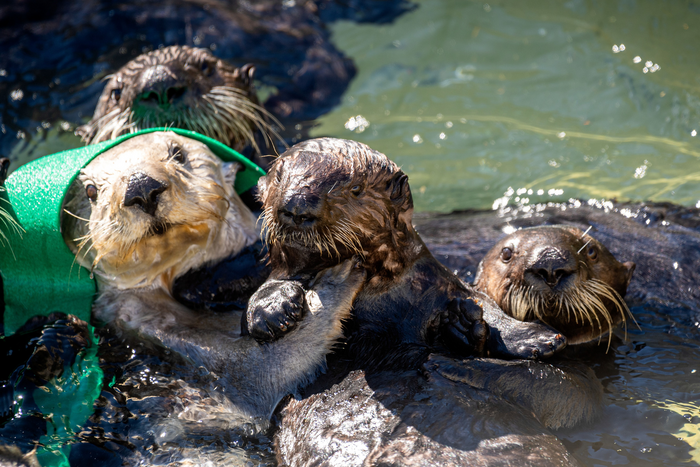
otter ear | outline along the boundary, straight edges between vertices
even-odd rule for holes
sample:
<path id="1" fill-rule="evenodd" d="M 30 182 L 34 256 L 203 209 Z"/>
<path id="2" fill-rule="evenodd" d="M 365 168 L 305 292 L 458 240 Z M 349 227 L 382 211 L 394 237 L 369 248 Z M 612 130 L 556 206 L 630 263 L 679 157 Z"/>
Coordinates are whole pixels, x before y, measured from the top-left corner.
<path id="1" fill-rule="evenodd" d="M 256 70 L 255 65 L 249 63 L 244 65 L 240 69 L 240 73 L 239 77 L 243 84 L 247 86 L 251 85 L 253 81 L 255 72 Z"/>
<path id="2" fill-rule="evenodd" d="M 230 162 L 222 164 L 222 169 L 225 183 L 229 186 L 233 186 L 234 185 L 237 173 L 243 169 L 243 165 L 237 162 Z"/>
<path id="3" fill-rule="evenodd" d="M 408 182 L 408 176 L 403 173 L 402 171 L 398 171 L 392 178 L 388 183 L 387 188 L 391 190 L 390 199 L 396 203 L 399 204 L 403 203 L 410 195 L 410 188 Z"/>

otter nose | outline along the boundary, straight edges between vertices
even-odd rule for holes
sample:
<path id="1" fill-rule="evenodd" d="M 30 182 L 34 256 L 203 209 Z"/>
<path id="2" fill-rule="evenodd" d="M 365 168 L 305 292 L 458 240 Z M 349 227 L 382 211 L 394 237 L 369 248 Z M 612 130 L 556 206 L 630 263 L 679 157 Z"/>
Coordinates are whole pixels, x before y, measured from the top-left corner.
<path id="1" fill-rule="evenodd" d="M 158 206 L 158 196 L 168 188 L 167 183 L 163 183 L 156 180 L 141 172 L 136 172 L 130 176 L 124 199 L 124 206 L 128 207 L 133 206 L 137 206 L 149 215 L 154 216 Z"/>
<path id="2" fill-rule="evenodd" d="M 142 86 L 142 90 L 137 99 L 143 102 L 150 102 L 157 105 L 163 106 L 168 105 L 173 103 L 187 91 L 187 86 L 181 80 L 177 79 L 175 72 L 162 65 L 158 65 L 150 68 L 143 73 L 141 78 Z"/>
<path id="3" fill-rule="evenodd" d="M 539 259 L 527 269 L 537 277 L 545 282 L 549 286 L 553 288 L 563 279 L 571 275 L 576 272 L 575 263 L 568 255 L 562 255 L 559 251 L 552 249 L 548 249 L 540 255 Z"/>
<path id="4" fill-rule="evenodd" d="M 307 195 L 293 195 L 284 206 L 278 209 L 278 216 L 280 221 L 292 227 L 303 227 L 307 228 L 313 226 L 319 218 L 317 213 L 319 201 L 318 197 Z"/>

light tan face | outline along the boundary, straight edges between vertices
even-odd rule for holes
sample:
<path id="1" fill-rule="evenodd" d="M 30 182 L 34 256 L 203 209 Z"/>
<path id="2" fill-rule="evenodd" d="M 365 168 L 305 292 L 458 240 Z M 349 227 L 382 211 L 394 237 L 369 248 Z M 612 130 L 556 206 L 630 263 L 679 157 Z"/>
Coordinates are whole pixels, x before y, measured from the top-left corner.
<path id="1" fill-rule="evenodd" d="M 617 261 L 604 245 L 575 227 L 562 225 L 534 227 L 517 231 L 499 241 L 485 256 L 479 266 L 474 284 L 476 288 L 492 297 L 507 314 L 523 321 L 539 320 L 553 327 L 566 336 L 570 345 L 598 339 L 620 322 L 625 322 L 631 315 L 623 299 L 635 267 L 634 263 Z"/>
<path id="2" fill-rule="evenodd" d="M 228 241 L 231 228 L 243 226 L 243 230 L 254 232 L 254 218 L 241 203 L 232 187 L 239 164 L 225 164 L 202 143 L 170 132 L 159 132 L 134 137 L 98 156 L 79 175 L 66 196 L 62 221 L 64 237 L 81 264 L 93 270 L 102 279 L 122 289 L 148 285 L 160 276 L 169 283 L 180 273 L 214 254 L 225 254 L 219 250 L 232 247 Z"/>

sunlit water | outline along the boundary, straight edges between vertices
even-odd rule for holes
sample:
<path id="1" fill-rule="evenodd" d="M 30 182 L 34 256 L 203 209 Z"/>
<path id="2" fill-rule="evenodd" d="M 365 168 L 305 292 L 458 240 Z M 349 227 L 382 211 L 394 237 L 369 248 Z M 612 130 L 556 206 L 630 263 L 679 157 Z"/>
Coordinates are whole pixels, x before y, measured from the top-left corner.
<path id="1" fill-rule="evenodd" d="M 385 25 L 340 21 L 328 25 L 334 45 L 354 60 L 359 71 L 338 107 L 316 121 L 312 136 L 333 136 L 360 140 L 392 157 L 409 175 L 418 211 L 447 211 L 580 198 L 648 200 L 665 200 L 691 206 L 700 205 L 700 109 L 700 4 L 689 2 L 631 1 L 484 1 L 417 1 L 418 8 Z M 629 340 L 615 344 L 604 358 L 590 362 L 606 387 L 606 413 L 595 425 L 556 433 L 584 465 L 696 465 L 700 460 L 699 410 L 700 386 L 697 328 L 664 321 L 664 304 L 645 304 L 632 308 L 642 330 L 629 329 Z M 97 65 L 58 72 L 65 85 L 63 92 L 76 94 L 74 103 L 55 102 L 39 86 L 62 86 L 43 72 L 14 77 L 12 69 L 0 69 L 0 81 L 7 96 L 0 144 L 15 166 L 39 156 L 81 145 L 71 130 L 88 118 L 101 85 L 99 81 L 119 59 L 93 52 Z M 145 47 L 157 47 L 160 39 L 126 33 L 132 56 Z M 31 112 L 22 111 L 22 105 L 37 97 L 48 102 Z M 233 47 L 218 49 L 222 56 L 233 54 Z"/>
<path id="2" fill-rule="evenodd" d="M 666 200 L 694 206 L 700 198 L 700 66 L 696 49 L 700 39 L 700 6 L 691 2 L 625 1 L 581 1 L 495 2 L 426 0 L 414 11 L 383 27 L 342 22 L 332 26 L 334 42 L 354 59 L 360 71 L 338 108 L 321 118 L 314 134 L 358 139 L 387 154 L 408 172 L 419 210 L 442 211 L 469 208 L 489 208 L 495 204 L 546 201 L 552 198 L 610 198 L 641 200 Z"/>

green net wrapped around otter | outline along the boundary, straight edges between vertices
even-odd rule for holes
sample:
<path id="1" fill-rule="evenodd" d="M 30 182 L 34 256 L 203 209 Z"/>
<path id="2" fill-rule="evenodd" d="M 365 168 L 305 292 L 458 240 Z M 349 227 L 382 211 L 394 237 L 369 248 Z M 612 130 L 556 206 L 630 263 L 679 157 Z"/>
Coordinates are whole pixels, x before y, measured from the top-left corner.
<path id="1" fill-rule="evenodd" d="M 0 272 L 2 276 L 5 307 L 4 316 L 4 333 L 9 336 L 31 316 L 59 311 L 75 315 L 89 323 L 91 307 L 96 291 L 96 284 L 89 271 L 79 265 L 62 237 L 60 227 L 61 210 L 66 192 L 82 168 L 100 154 L 134 136 L 157 131 L 169 131 L 205 143 L 211 151 L 224 161 L 241 163 L 245 169 L 237 173 L 235 189 L 239 194 L 252 188 L 265 173 L 262 169 L 234 150 L 215 140 L 191 131 L 174 128 L 153 128 L 122 136 L 114 140 L 46 156 L 22 166 L 12 173 L 5 182 L 5 190 L 0 193 L 0 206 L 9 213 L 18 225 L 0 218 L 0 233 L 6 237 L 0 245 Z"/>

